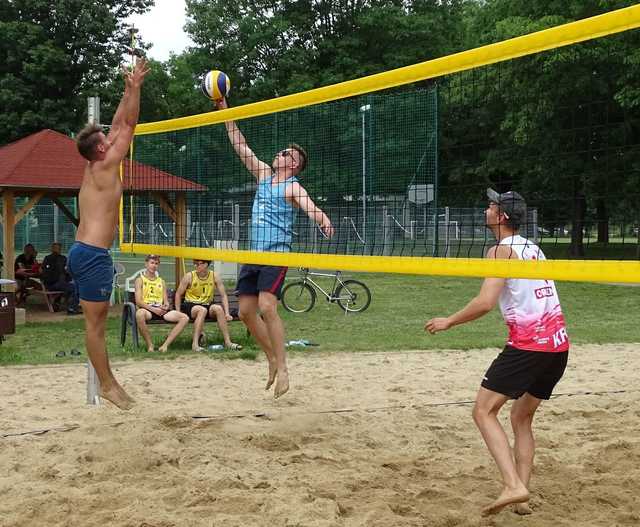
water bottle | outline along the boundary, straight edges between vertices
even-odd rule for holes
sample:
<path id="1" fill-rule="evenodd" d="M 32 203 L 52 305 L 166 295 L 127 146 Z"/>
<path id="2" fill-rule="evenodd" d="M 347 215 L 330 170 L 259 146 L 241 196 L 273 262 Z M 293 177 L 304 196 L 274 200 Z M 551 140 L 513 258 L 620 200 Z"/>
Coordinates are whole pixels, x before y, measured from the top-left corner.
<path id="1" fill-rule="evenodd" d="M 209 345 L 208 348 L 209 351 L 220 351 L 224 350 L 224 345 L 220 344 L 212 344 L 214 345 Z"/>

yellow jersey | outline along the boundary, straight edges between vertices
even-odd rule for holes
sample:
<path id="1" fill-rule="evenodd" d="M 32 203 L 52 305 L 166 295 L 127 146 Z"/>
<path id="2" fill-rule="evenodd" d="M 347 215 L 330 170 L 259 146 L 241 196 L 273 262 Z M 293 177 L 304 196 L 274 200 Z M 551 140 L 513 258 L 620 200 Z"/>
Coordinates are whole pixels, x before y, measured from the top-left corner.
<path id="1" fill-rule="evenodd" d="M 214 297 L 214 271 L 209 270 L 207 275 L 204 279 L 199 277 L 196 271 L 191 271 L 191 284 L 187 289 L 185 295 L 185 301 L 197 304 L 212 304 Z"/>
<path id="2" fill-rule="evenodd" d="M 158 276 L 152 279 L 148 278 L 144 272 L 140 275 L 142 282 L 142 295 L 144 303 L 150 305 L 163 305 L 164 289 L 164 281 Z"/>

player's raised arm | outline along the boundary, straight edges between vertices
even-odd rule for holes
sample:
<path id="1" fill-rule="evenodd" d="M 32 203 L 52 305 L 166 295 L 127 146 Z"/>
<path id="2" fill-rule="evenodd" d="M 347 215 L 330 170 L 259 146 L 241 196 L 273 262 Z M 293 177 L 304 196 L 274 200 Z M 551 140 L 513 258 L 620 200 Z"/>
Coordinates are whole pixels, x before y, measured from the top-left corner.
<path id="1" fill-rule="evenodd" d="M 229 139 L 236 153 L 248 170 L 259 180 L 265 177 L 269 177 L 272 173 L 271 168 L 268 164 L 258 159 L 257 157 L 248 145 L 244 136 L 234 121 L 226 121 L 225 125 Z M 218 109 L 224 109 L 229 108 L 225 99 L 222 99 L 215 102 Z"/>
<path id="2" fill-rule="evenodd" d="M 127 153 L 139 118 L 140 100 L 141 87 L 145 76 L 149 71 L 146 60 L 142 59 L 138 59 L 132 71 L 123 68 L 123 74 L 125 81 L 125 91 L 114 118 L 111 131 L 106 138 L 112 143 L 103 162 L 108 165 L 120 163 Z"/>

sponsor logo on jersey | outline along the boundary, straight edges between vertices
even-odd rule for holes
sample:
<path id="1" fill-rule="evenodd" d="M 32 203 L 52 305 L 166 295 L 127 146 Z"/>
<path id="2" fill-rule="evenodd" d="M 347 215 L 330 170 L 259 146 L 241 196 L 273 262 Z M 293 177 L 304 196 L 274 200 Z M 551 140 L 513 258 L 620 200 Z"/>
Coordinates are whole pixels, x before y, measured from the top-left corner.
<path id="1" fill-rule="evenodd" d="M 568 337 L 567 333 L 565 328 L 562 328 L 552 335 L 554 345 L 555 349 L 559 347 L 567 341 Z"/>
<path id="2" fill-rule="evenodd" d="M 539 288 L 534 290 L 535 297 L 538 299 L 542 299 L 548 297 L 552 297 L 554 296 L 554 292 L 552 287 L 550 286 L 544 286 L 546 287 Z"/>

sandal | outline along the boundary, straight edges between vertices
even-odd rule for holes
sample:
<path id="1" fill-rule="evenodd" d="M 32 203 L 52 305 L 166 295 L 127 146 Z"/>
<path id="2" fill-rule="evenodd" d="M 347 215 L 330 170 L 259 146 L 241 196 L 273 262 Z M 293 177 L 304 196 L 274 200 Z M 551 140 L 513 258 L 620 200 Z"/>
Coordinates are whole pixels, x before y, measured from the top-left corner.
<path id="1" fill-rule="evenodd" d="M 225 346 L 227 350 L 239 351 L 243 349 L 243 346 L 239 344 L 235 343 L 232 342 L 229 346 Z"/>

